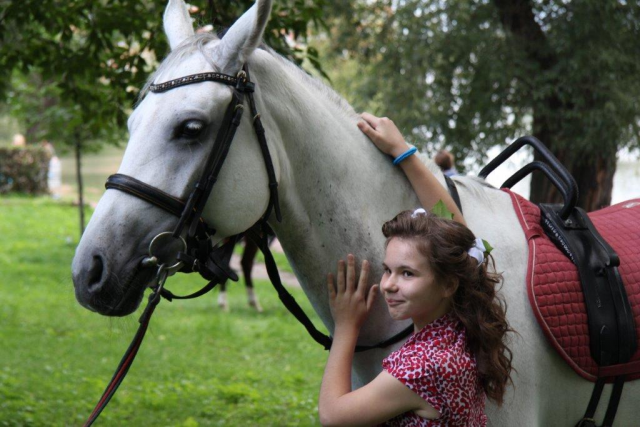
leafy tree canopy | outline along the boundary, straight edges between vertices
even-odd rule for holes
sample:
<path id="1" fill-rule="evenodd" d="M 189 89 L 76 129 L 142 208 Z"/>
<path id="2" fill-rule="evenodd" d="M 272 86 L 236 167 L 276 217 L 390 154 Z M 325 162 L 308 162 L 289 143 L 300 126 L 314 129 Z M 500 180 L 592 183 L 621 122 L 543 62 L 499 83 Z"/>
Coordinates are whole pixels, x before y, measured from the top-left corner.
<path id="1" fill-rule="evenodd" d="M 12 110 L 34 133 L 34 137 L 70 143 L 74 140 L 119 140 L 125 128 L 125 122 L 139 90 L 159 60 L 167 53 L 168 45 L 162 29 L 162 17 L 167 0 L 28 0 L 20 1 L 0 0 L 0 100 L 8 100 Z M 306 40 L 309 24 L 321 25 L 324 0 L 285 0 L 276 3 L 265 37 L 267 43 L 286 56 L 299 62 L 306 57 L 319 67 L 315 51 L 296 48 L 286 39 Z M 249 1 L 191 0 L 191 12 L 198 25 L 215 24 L 215 30 L 230 26 L 253 2 Z"/>
<path id="2" fill-rule="evenodd" d="M 565 106 L 561 137 L 576 149 L 611 143 L 637 146 L 639 133 L 640 55 L 640 8 L 635 2 L 586 0 L 576 2 L 556 1 L 485 1 L 381 0 L 348 4 L 337 14 L 337 21 L 347 25 L 335 25 L 331 38 L 334 50 L 342 55 L 341 61 L 365 62 L 361 66 L 367 69 L 349 95 L 360 108 L 373 107 L 391 115 L 423 141 L 436 141 L 454 146 L 465 153 L 473 148 L 484 149 L 522 132 L 531 131 L 531 115 L 550 108 L 542 102 L 552 93 Z M 503 25 L 498 3 L 525 4 L 530 10 L 540 38 L 537 49 L 528 48 L 528 43 Z M 340 74 L 333 74 L 333 78 L 340 86 Z M 611 135 L 619 135 L 618 141 L 611 141 Z"/>
<path id="3" fill-rule="evenodd" d="M 452 146 L 459 160 L 470 156 L 480 161 L 488 148 L 527 133 L 540 137 L 577 176 L 579 168 L 593 167 L 590 179 L 598 168 L 580 163 L 575 157 L 601 156 L 610 160 L 603 165 L 615 169 L 615 152 L 622 147 L 639 147 L 640 128 L 640 3 L 623 0 L 582 0 L 570 2 L 563 0 L 375 0 L 343 3 L 334 10 L 330 51 L 339 53 L 330 61 L 341 69 L 332 75 L 335 84 L 359 108 L 390 116 L 417 142 L 430 143 L 432 148 Z"/>

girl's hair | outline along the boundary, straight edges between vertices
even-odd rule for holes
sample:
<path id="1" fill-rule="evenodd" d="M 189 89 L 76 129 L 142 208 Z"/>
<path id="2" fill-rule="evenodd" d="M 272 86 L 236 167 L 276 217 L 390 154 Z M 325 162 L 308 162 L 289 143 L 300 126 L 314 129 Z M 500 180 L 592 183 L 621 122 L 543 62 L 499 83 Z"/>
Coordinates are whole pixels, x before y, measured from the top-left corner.
<path id="1" fill-rule="evenodd" d="M 453 157 L 451 153 L 445 150 L 441 150 L 437 152 L 434 160 L 437 165 L 443 170 L 447 170 L 453 168 Z"/>
<path id="2" fill-rule="evenodd" d="M 415 242 L 416 248 L 426 257 L 437 281 L 445 287 L 458 286 L 452 298 L 452 311 L 465 327 L 468 347 L 476 357 L 477 367 L 481 384 L 489 398 L 501 405 L 507 385 L 511 381 L 512 352 L 506 345 L 505 340 L 507 332 L 513 332 L 506 321 L 506 303 L 496 287 L 502 281 L 502 275 L 495 273 L 495 263 L 491 255 L 485 254 L 485 261 L 480 266 L 475 258 L 469 256 L 468 251 L 474 244 L 475 236 L 466 226 L 452 220 L 443 219 L 431 214 L 419 214 L 412 216 L 413 211 L 404 211 L 383 225 L 382 229 L 387 245 L 392 238 L 406 239 Z M 493 271 L 489 272 L 489 260 Z"/>

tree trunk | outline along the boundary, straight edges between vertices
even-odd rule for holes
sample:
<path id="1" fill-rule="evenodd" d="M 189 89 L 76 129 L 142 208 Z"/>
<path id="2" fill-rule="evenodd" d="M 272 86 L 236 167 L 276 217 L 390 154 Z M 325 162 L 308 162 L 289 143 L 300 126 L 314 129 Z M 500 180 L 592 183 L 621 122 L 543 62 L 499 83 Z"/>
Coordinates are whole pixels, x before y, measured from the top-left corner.
<path id="1" fill-rule="evenodd" d="M 573 106 L 561 101 L 557 95 L 552 93 L 545 98 L 536 101 L 532 104 L 534 119 L 533 134 L 548 147 L 573 176 L 577 183 L 579 192 L 577 205 L 588 211 L 597 210 L 610 204 L 617 156 L 617 148 L 604 143 L 602 148 L 592 148 L 593 152 L 576 151 L 565 147 L 572 147 L 571 141 L 562 141 L 563 118 Z M 503 25 L 515 38 L 530 60 L 537 65 L 542 73 L 550 72 L 558 61 L 558 57 L 549 44 L 546 35 L 536 20 L 533 10 L 533 2 L 529 0 L 493 0 Z M 533 202 L 562 203 L 562 197 L 548 179 L 540 173 L 533 173 L 529 196 Z M 534 160 L 543 160 L 536 153 Z M 558 87 L 562 84 L 558 79 Z"/>
<path id="2" fill-rule="evenodd" d="M 553 152 L 560 162 L 566 167 L 577 182 L 579 194 L 577 205 L 587 211 L 594 211 L 610 205 L 613 185 L 613 179 L 616 168 L 616 150 L 611 148 L 609 152 L 603 151 L 591 153 L 578 152 L 568 149 L 553 149 L 553 135 L 546 139 L 536 135 Z M 548 179 L 540 173 L 533 173 L 530 190 L 530 200 L 537 203 L 563 203 L 562 197 Z M 534 160 L 543 160 L 540 156 L 534 155 Z"/>
<path id="3" fill-rule="evenodd" d="M 81 144 L 80 139 L 77 135 L 75 138 L 75 148 L 76 170 L 76 176 L 78 188 L 78 204 L 79 208 L 80 230 L 80 236 L 82 236 L 84 232 L 85 228 L 84 207 L 83 192 L 83 182 L 81 170 Z"/>

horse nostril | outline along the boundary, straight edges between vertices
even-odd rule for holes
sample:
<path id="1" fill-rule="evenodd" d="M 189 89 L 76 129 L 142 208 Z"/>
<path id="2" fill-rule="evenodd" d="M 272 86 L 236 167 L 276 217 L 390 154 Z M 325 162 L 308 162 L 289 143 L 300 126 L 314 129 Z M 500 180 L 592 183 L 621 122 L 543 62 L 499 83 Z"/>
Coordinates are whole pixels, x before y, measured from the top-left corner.
<path id="1" fill-rule="evenodd" d="M 104 268 L 104 264 L 101 256 L 93 256 L 92 263 L 89 272 L 88 290 L 92 293 L 99 291 L 103 283 L 102 279 Z"/>

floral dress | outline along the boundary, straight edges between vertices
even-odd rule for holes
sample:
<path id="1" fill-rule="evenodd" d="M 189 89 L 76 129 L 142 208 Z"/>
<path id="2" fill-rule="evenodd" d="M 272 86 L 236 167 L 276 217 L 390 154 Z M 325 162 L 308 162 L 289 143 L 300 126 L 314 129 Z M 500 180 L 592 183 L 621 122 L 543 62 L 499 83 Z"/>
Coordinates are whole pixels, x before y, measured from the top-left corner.
<path id="1" fill-rule="evenodd" d="M 388 421 L 385 425 L 407 427 L 412 426 L 486 426 L 487 418 L 484 412 L 485 394 L 478 380 L 475 356 L 470 353 L 466 346 L 466 332 L 460 321 L 453 314 L 446 314 L 412 335 L 403 346 L 383 360 L 383 368 L 426 401 L 439 412 L 440 417 L 433 420 L 420 417 L 413 412 L 406 412 Z"/>

